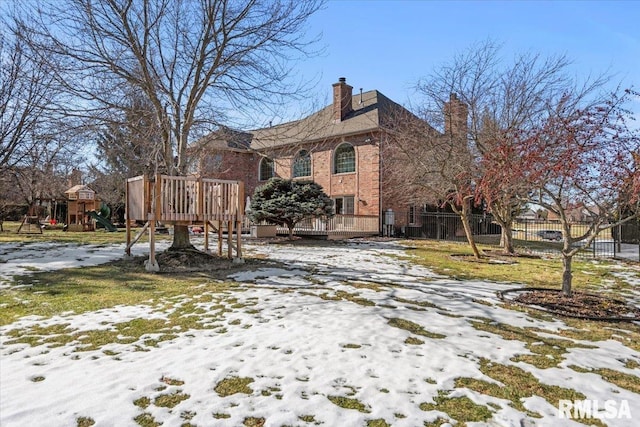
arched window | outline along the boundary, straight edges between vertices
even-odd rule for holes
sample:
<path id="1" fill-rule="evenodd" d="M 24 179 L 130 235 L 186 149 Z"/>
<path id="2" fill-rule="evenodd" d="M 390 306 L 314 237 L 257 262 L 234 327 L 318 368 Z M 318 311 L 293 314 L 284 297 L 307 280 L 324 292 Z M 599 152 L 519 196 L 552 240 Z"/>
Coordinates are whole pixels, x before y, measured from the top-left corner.
<path id="1" fill-rule="evenodd" d="M 355 172 L 355 150 L 353 146 L 349 144 L 342 144 L 335 150 L 334 159 L 334 173 L 338 174 L 341 173 Z"/>
<path id="2" fill-rule="evenodd" d="M 306 177 L 311 176 L 311 158 L 310 153 L 306 150 L 300 150 L 296 156 L 293 163 L 293 177 Z"/>
<path id="3" fill-rule="evenodd" d="M 263 158 L 260 163 L 259 170 L 259 181 L 265 181 L 275 176 L 274 169 L 274 164 L 273 160 L 267 158 Z"/>

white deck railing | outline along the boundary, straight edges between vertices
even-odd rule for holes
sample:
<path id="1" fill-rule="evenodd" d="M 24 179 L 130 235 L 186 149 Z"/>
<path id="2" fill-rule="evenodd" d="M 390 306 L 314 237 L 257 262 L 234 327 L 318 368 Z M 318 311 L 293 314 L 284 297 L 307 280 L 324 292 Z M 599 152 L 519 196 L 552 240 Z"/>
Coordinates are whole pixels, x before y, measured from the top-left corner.
<path id="1" fill-rule="evenodd" d="M 379 233 L 379 218 L 375 216 L 349 215 L 336 215 L 330 218 L 314 218 L 301 221 L 294 228 L 294 233 L 302 235 L 371 235 Z M 278 233 L 288 233 L 288 227 L 278 226 Z"/>

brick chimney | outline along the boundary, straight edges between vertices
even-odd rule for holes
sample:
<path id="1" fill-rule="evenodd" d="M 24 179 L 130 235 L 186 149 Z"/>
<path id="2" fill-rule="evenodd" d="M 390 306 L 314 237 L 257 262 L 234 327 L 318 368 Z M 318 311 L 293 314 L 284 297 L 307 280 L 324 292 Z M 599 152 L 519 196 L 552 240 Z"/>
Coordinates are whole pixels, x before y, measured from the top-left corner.
<path id="1" fill-rule="evenodd" d="M 455 138 L 461 138 L 466 139 L 467 132 L 468 108 L 465 103 L 458 99 L 457 94 L 451 92 L 449 101 L 445 103 L 444 108 L 445 130 L 445 135 L 450 135 Z"/>
<path id="2" fill-rule="evenodd" d="M 352 86 L 346 84 L 346 78 L 340 77 L 338 82 L 333 84 L 333 118 L 335 122 L 343 121 L 348 114 L 352 111 Z"/>

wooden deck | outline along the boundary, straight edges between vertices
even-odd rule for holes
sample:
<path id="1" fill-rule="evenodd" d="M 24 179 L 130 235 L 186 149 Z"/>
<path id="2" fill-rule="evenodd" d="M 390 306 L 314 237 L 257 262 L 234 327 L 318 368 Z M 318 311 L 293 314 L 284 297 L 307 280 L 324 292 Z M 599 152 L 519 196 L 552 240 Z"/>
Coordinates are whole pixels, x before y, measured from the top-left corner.
<path id="1" fill-rule="evenodd" d="M 131 247 L 148 227 L 151 250 L 149 264 L 154 264 L 153 248 L 156 223 L 180 225 L 202 225 L 205 231 L 205 250 L 208 250 L 208 237 L 210 228 L 218 232 L 218 254 L 222 256 L 223 228 L 227 231 L 228 258 L 232 258 L 232 251 L 235 250 L 237 258 L 241 258 L 241 235 L 245 209 L 244 182 L 221 180 L 198 177 L 170 176 L 158 174 L 154 177 L 140 176 L 127 179 L 126 186 L 126 206 L 127 240 L 126 253 L 130 255 Z M 131 223 L 136 221 L 145 222 L 145 226 L 135 239 L 131 239 Z M 236 242 L 231 241 L 235 230 Z"/>
<path id="2" fill-rule="evenodd" d="M 302 221 L 295 226 L 293 234 L 301 236 L 318 236 L 325 237 L 329 239 L 341 239 L 359 237 L 375 236 L 379 234 L 379 218 L 375 216 L 351 215 L 336 215 L 330 218 L 315 218 Z M 288 234 L 288 227 L 277 227 L 278 234 Z"/>

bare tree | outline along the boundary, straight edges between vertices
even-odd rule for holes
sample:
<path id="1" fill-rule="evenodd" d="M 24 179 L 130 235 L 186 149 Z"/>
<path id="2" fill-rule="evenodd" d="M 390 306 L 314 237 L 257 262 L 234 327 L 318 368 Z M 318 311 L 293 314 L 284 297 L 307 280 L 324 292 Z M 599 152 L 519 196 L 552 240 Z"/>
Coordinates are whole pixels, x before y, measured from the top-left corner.
<path id="1" fill-rule="evenodd" d="M 299 94 L 300 87 L 291 83 L 290 61 L 307 53 L 309 44 L 303 33 L 305 21 L 321 6 L 316 0 L 251 0 L 244 2 L 228 0 L 65 0 L 52 0 L 33 3 L 25 3 L 25 8 L 33 8 L 24 17 L 25 26 L 31 29 L 30 39 L 42 54 L 66 66 L 58 76 L 78 101 L 76 115 L 94 118 L 106 116 L 108 111 L 121 108 L 126 88 L 134 88 L 144 94 L 152 106 L 155 120 L 160 131 L 161 159 L 168 174 L 186 175 L 189 162 L 189 143 L 214 125 L 223 123 L 227 116 L 262 106 L 277 105 L 285 96 Z M 175 229 L 172 249 L 191 247 L 187 227 L 179 224 Z"/>
<path id="2" fill-rule="evenodd" d="M 386 184 L 403 188 L 403 192 L 414 201 L 420 200 L 427 203 L 439 205 L 448 205 L 461 219 L 465 234 L 475 256 L 479 258 L 481 254 L 475 242 L 471 228 L 470 219 L 472 212 L 472 204 L 475 198 L 473 183 L 475 164 L 467 139 L 466 118 L 468 109 L 454 94 L 450 94 L 449 100 L 443 104 L 440 114 L 444 119 L 444 132 L 440 132 L 427 124 L 429 114 L 420 118 L 406 111 L 396 114 L 387 128 L 389 143 L 384 151 L 385 163 L 384 167 Z"/>
<path id="3" fill-rule="evenodd" d="M 18 206 L 30 208 L 37 202 L 59 198 L 65 190 L 67 165 L 78 157 L 79 150 L 75 123 L 67 118 L 61 101 L 63 92 L 55 77 L 58 71 L 55 64 L 37 54 L 25 40 L 26 29 L 9 14 L 2 17 L 0 40 L 0 182 L 3 187 L 0 216 L 15 213 Z"/>
<path id="4" fill-rule="evenodd" d="M 5 174 L 23 162 L 36 146 L 46 143 L 46 135 L 49 121 L 56 119 L 52 108 L 56 98 L 60 93 L 53 77 L 53 70 L 47 62 L 34 57 L 28 46 L 20 41 L 21 33 L 8 32 L 11 22 L 5 18 L 0 23 L 2 30 L 0 34 L 0 174 Z"/>
<path id="5" fill-rule="evenodd" d="M 450 181 L 449 188 L 453 190 L 457 203 L 485 203 L 495 219 L 502 227 L 501 245 L 510 253 L 514 252 L 511 228 L 512 221 L 523 205 L 520 196 L 530 190 L 518 182 L 505 183 L 484 175 L 485 168 L 494 166 L 497 172 L 505 165 L 496 164 L 494 156 L 497 145 L 504 148 L 515 132 L 531 128 L 538 125 L 549 104 L 554 102 L 574 84 L 568 74 L 569 60 L 564 56 L 544 58 L 536 54 L 527 53 L 516 56 L 512 62 L 506 63 L 500 58 L 500 47 L 493 42 L 487 41 L 470 47 L 467 51 L 454 57 L 452 61 L 438 68 L 418 83 L 417 91 L 423 98 L 421 113 L 437 128 L 447 130 L 443 119 L 455 124 L 446 107 L 450 101 L 450 94 L 454 93 L 468 110 L 466 141 L 469 155 L 458 156 L 456 166 L 460 171 L 445 171 L 444 179 Z M 595 86 L 604 83 L 604 78 L 593 81 Z M 449 161 L 446 166 L 453 168 L 453 162 Z"/>

